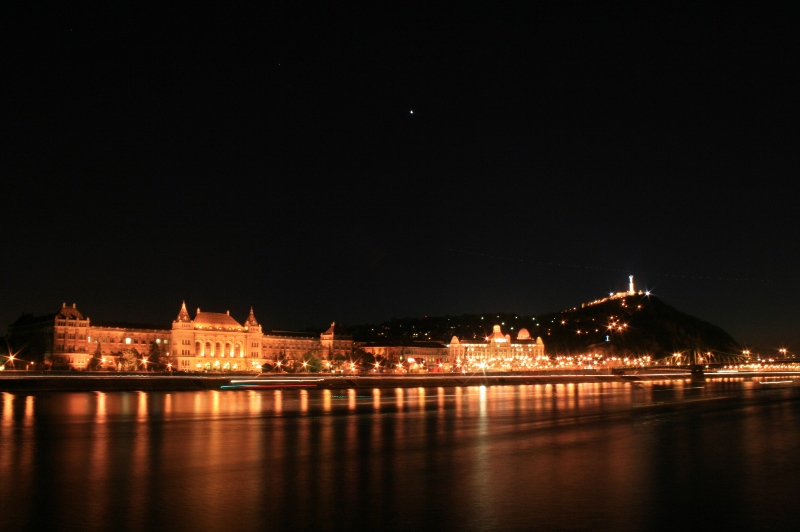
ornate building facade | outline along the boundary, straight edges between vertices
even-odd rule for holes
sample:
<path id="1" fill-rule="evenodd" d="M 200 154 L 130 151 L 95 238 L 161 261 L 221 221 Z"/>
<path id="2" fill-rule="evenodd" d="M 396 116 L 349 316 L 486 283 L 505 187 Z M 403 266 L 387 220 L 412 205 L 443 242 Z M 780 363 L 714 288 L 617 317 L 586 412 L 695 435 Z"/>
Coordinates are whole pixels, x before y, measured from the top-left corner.
<path id="1" fill-rule="evenodd" d="M 459 367 L 471 369 L 507 370 L 532 369 L 549 360 L 545 353 L 545 347 L 541 337 L 532 338 L 526 328 L 520 329 L 515 340 L 508 334 L 503 334 L 500 325 L 494 325 L 492 333 L 480 342 L 474 342 L 460 341 L 457 337 L 453 337 L 448 347 L 450 358 Z"/>
<path id="2" fill-rule="evenodd" d="M 44 316 L 22 316 L 9 326 L 8 337 L 11 349 L 20 353 L 20 358 L 52 368 L 84 370 L 93 362 L 103 369 L 116 369 L 119 363 L 116 357 L 123 351 L 134 349 L 141 354 L 146 366 L 148 353 L 158 352 L 162 368 L 167 363 L 170 369 L 188 371 L 261 371 L 264 364 L 291 363 L 311 356 L 323 360 L 331 360 L 337 355 L 349 356 L 353 352 L 352 336 L 335 333 L 335 323 L 319 336 L 309 333 L 286 331 L 264 332 L 256 319 L 252 308 L 244 322 L 240 323 L 228 313 L 202 312 L 199 307 L 193 319 L 189 313 L 184 302 L 171 328 L 149 328 L 145 326 L 108 326 L 92 325 L 89 318 L 83 315 L 74 303 L 70 308 L 65 302 L 57 313 Z"/>
<path id="3" fill-rule="evenodd" d="M 545 345 L 540 337 L 532 338 L 527 329 L 521 329 L 514 340 L 509 334 L 503 334 L 500 325 L 494 325 L 491 334 L 479 341 L 465 341 L 453 336 L 449 344 L 444 344 L 428 341 L 405 345 L 384 346 L 380 345 L 358 345 L 359 348 L 375 356 L 382 356 L 392 364 L 402 364 L 410 371 L 420 370 L 429 371 L 450 371 L 454 369 L 500 371 L 530 369 L 546 364 L 549 359 L 545 354 Z"/>

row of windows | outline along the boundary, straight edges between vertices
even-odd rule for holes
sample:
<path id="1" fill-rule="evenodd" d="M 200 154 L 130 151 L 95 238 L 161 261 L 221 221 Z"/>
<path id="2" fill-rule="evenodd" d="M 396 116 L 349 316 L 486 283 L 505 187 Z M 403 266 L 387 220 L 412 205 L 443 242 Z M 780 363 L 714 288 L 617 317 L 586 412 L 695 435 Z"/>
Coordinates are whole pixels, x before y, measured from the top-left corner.
<path id="1" fill-rule="evenodd" d="M 545 348 L 542 346 L 518 347 L 502 347 L 498 346 L 490 347 L 482 347 L 466 347 L 465 350 L 468 351 L 501 351 L 530 352 L 536 351 L 537 349 L 542 350 Z"/>
<path id="2" fill-rule="evenodd" d="M 62 332 L 56 334 L 56 338 L 59 339 L 67 339 L 74 340 L 76 339 L 76 335 L 77 334 L 73 333 L 66 334 Z M 80 334 L 82 335 L 77 335 L 77 339 L 82 340 L 84 340 L 84 335 Z"/>
<path id="3" fill-rule="evenodd" d="M 77 357 L 77 362 L 81 364 L 85 363 L 86 361 L 85 357 L 63 356 L 54 356 L 54 362 L 67 363 L 75 363 Z"/>
<path id="4" fill-rule="evenodd" d="M 76 351 L 76 346 L 72 345 L 66 346 L 63 344 L 56 344 L 54 347 L 54 351 L 70 352 L 74 352 Z M 79 351 L 84 351 L 84 349 L 77 349 Z"/>
<path id="5" fill-rule="evenodd" d="M 168 339 L 163 339 L 157 338 L 153 340 L 138 338 L 132 338 L 128 337 L 124 338 L 104 337 L 99 338 L 95 338 L 95 341 L 103 343 L 123 343 L 127 345 L 138 344 L 148 345 L 154 341 L 158 344 L 167 344 L 169 343 Z M 88 341 L 92 342 L 92 337 L 87 337 Z M 79 339 L 83 339 L 82 335 Z"/>

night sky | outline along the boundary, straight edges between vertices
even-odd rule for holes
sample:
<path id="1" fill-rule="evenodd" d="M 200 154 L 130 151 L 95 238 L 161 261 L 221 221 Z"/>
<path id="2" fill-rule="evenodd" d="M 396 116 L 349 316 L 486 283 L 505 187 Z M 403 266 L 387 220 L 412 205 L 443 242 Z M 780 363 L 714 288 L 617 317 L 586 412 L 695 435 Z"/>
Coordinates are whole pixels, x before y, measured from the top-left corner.
<path id="1" fill-rule="evenodd" d="M 8 44 L 3 55 L 3 201 L 0 333 L 22 313 L 46 314 L 73 302 L 93 320 L 171 324 L 184 300 L 190 310 L 227 311 L 243 322 L 251 306 L 265 328 L 297 330 L 384 321 L 393 318 L 508 312 L 533 315 L 566 309 L 626 288 L 628 275 L 672 306 L 722 327 L 743 345 L 800 352 L 800 297 L 798 229 L 798 37 L 796 13 L 752 1 L 686 4 L 537 2 L 525 8 L 414 5 L 355 10 L 332 3 L 275 2 L 248 11 L 222 3 L 184 8 L 137 9 L 133 6 L 33 6 L 3 22 Z"/>

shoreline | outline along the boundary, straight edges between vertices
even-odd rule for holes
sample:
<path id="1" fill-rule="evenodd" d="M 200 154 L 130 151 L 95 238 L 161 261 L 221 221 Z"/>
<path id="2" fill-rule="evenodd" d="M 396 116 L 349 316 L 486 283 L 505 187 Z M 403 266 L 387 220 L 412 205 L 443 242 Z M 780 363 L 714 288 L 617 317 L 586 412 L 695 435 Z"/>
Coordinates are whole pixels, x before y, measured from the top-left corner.
<path id="1" fill-rule="evenodd" d="M 429 374 L 341 375 L 319 374 L 217 375 L 173 375 L 137 373 L 45 374 L 26 372 L 3 372 L 0 376 L 0 392 L 17 393 L 82 391 L 177 391 L 279 389 L 345 389 L 439 387 L 598 383 L 636 381 L 736 378 L 771 377 L 779 376 L 800 379 L 800 372 L 759 371 L 694 374 L 687 370 L 629 370 L 621 374 L 603 373 L 577 370 L 557 372 L 517 372 L 474 374 Z"/>

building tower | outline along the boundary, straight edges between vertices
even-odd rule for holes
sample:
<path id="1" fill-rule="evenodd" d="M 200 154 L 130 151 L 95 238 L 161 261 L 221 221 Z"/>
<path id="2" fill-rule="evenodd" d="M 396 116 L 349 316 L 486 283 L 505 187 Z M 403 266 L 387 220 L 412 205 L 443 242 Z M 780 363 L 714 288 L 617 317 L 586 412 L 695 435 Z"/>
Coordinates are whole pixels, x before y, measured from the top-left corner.
<path id="1" fill-rule="evenodd" d="M 629 295 L 634 295 L 635 293 L 634 288 L 633 275 L 629 275 Z"/>

